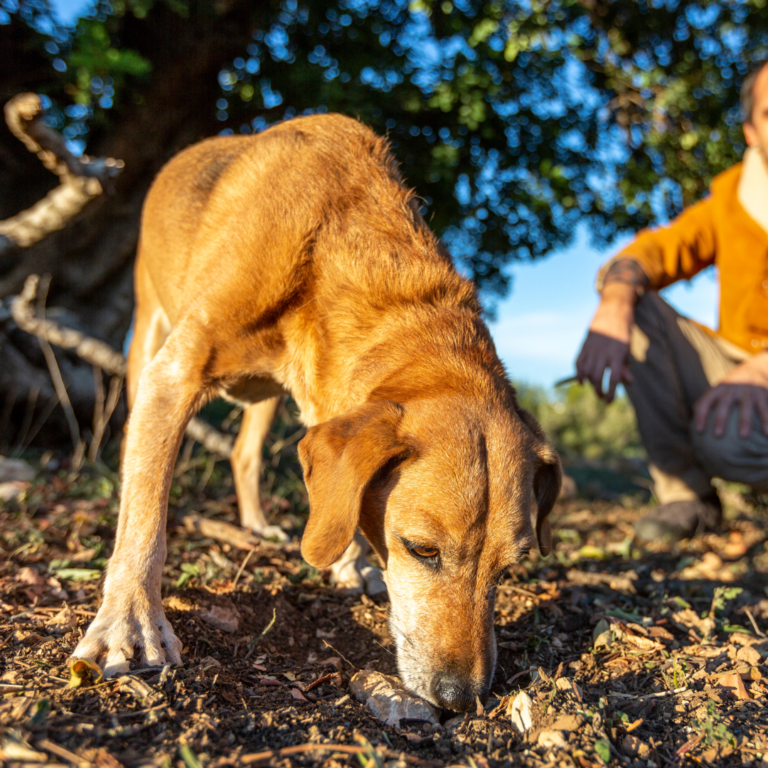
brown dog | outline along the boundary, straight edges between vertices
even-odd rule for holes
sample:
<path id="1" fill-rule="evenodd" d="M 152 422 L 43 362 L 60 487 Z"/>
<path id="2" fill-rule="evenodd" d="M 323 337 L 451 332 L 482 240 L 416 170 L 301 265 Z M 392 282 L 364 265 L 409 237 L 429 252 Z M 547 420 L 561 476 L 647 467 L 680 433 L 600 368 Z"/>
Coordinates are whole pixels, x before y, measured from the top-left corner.
<path id="1" fill-rule="evenodd" d="M 519 407 L 483 320 L 472 284 L 460 276 L 421 217 L 415 196 L 405 189 L 386 142 L 353 119 L 332 115 L 294 119 L 256 136 L 209 139 L 181 153 L 158 175 L 145 204 L 136 274 L 138 313 L 131 359 L 131 413 L 124 458 L 122 502 L 114 554 L 109 564 L 102 607 L 74 655 L 104 662 L 107 675 L 123 671 L 138 648 L 143 664 L 179 663 L 181 646 L 161 608 L 160 579 L 166 553 L 165 532 L 168 493 L 174 460 L 188 420 L 206 399 L 222 393 L 247 403 L 244 444 L 260 448 L 276 395 L 290 391 L 310 428 L 299 449 L 312 510 L 301 545 L 307 562 L 325 568 L 343 557 L 359 526 L 386 567 L 400 674 L 409 689 L 438 705 L 466 711 L 491 688 L 496 652 L 493 628 L 494 587 L 501 573 L 532 547 L 531 492 L 538 500 L 537 532 L 541 550 L 549 550 L 548 516 L 560 488 L 560 462 L 532 416 Z"/>

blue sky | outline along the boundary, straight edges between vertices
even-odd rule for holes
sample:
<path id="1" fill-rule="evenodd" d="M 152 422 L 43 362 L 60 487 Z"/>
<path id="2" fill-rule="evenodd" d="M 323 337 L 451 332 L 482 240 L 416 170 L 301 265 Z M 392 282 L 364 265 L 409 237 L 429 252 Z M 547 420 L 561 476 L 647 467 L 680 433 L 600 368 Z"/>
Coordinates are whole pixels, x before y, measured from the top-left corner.
<path id="1" fill-rule="evenodd" d="M 498 306 L 497 321 L 490 325 L 497 349 L 513 381 L 549 387 L 557 380 L 570 375 L 575 371 L 574 363 L 598 300 L 594 287 L 595 275 L 604 261 L 630 241 L 631 237 L 620 238 L 607 249 L 598 250 L 591 246 L 586 232 L 580 231 L 572 247 L 551 254 L 541 261 L 514 266 L 512 272 L 514 279 L 510 296 Z M 664 298 L 683 314 L 711 327 L 717 324 L 718 291 L 714 272 L 710 268 L 690 282 L 682 282 L 662 291 Z"/>
<path id="2" fill-rule="evenodd" d="M 586 232 L 580 231 L 573 246 L 532 263 L 516 265 L 511 270 L 514 278 L 511 293 L 497 308 L 497 320 L 490 325 L 499 353 L 513 381 L 549 387 L 558 380 L 574 373 L 574 362 L 597 304 L 597 296 L 594 290 L 594 278 L 601 264 L 631 238 L 626 237 L 601 250 L 592 247 Z M 708 270 L 690 283 L 682 283 L 665 290 L 662 295 L 680 312 L 711 327 L 716 326 L 717 304 L 717 286 L 713 270 Z M 51 0 L 63 24 L 73 23 L 80 13 L 91 4 L 89 0 Z"/>
<path id="3" fill-rule="evenodd" d="M 51 0 L 51 5 L 56 11 L 60 21 L 66 24 L 72 24 L 84 10 L 93 4 L 92 0 Z"/>

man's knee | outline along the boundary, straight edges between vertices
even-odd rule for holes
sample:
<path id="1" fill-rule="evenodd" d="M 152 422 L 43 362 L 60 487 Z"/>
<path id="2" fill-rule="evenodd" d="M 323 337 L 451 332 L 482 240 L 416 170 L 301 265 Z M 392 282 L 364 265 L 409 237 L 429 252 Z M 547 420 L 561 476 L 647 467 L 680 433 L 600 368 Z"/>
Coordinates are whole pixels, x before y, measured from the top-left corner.
<path id="1" fill-rule="evenodd" d="M 763 431 L 759 419 L 755 417 L 750 435 L 746 438 L 741 438 L 738 433 L 738 410 L 734 408 L 731 412 L 726 431 L 721 438 L 716 437 L 712 430 L 713 415 L 711 414 L 705 432 L 699 433 L 692 421 L 690 429 L 691 437 L 698 460 L 711 477 L 719 477 L 727 481 L 743 483 L 761 491 L 768 491 L 768 438 Z"/>

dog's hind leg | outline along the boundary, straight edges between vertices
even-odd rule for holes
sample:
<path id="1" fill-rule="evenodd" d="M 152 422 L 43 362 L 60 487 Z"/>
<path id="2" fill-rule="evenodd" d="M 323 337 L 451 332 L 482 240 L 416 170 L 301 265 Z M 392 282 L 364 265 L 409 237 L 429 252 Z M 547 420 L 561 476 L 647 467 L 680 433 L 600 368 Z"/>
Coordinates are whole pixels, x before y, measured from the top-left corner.
<path id="1" fill-rule="evenodd" d="M 240 428 L 232 453 L 231 462 L 240 515 L 240 525 L 264 537 L 275 537 L 286 542 L 288 537 L 280 527 L 268 525 L 260 499 L 259 488 L 261 475 L 262 453 L 264 442 L 268 434 L 280 401 L 280 395 L 247 406 L 244 411 Z"/>
<path id="2" fill-rule="evenodd" d="M 385 592 L 387 588 L 381 570 L 369 564 L 367 556 L 371 549 L 370 544 L 359 530 L 355 534 L 353 541 L 338 561 L 331 566 L 331 582 L 336 588 L 353 593 L 360 593 L 364 591 L 369 595 L 373 595 Z"/>

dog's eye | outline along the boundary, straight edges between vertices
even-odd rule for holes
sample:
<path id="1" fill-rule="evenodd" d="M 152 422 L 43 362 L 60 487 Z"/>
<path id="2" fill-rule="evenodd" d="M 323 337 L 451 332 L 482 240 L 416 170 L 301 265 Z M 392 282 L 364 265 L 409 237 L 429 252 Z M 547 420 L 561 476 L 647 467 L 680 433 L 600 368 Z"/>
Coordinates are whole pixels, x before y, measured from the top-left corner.
<path id="1" fill-rule="evenodd" d="M 433 569 L 439 569 L 440 565 L 440 550 L 436 547 L 425 544 L 419 544 L 409 540 L 401 535 L 400 540 L 410 555 L 420 562 Z"/>
<path id="2" fill-rule="evenodd" d="M 416 546 L 411 549 L 412 553 L 421 558 L 430 559 L 436 558 L 439 554 L 439 550 L 435 548 L 431 547 L 426 547 Z"/>

